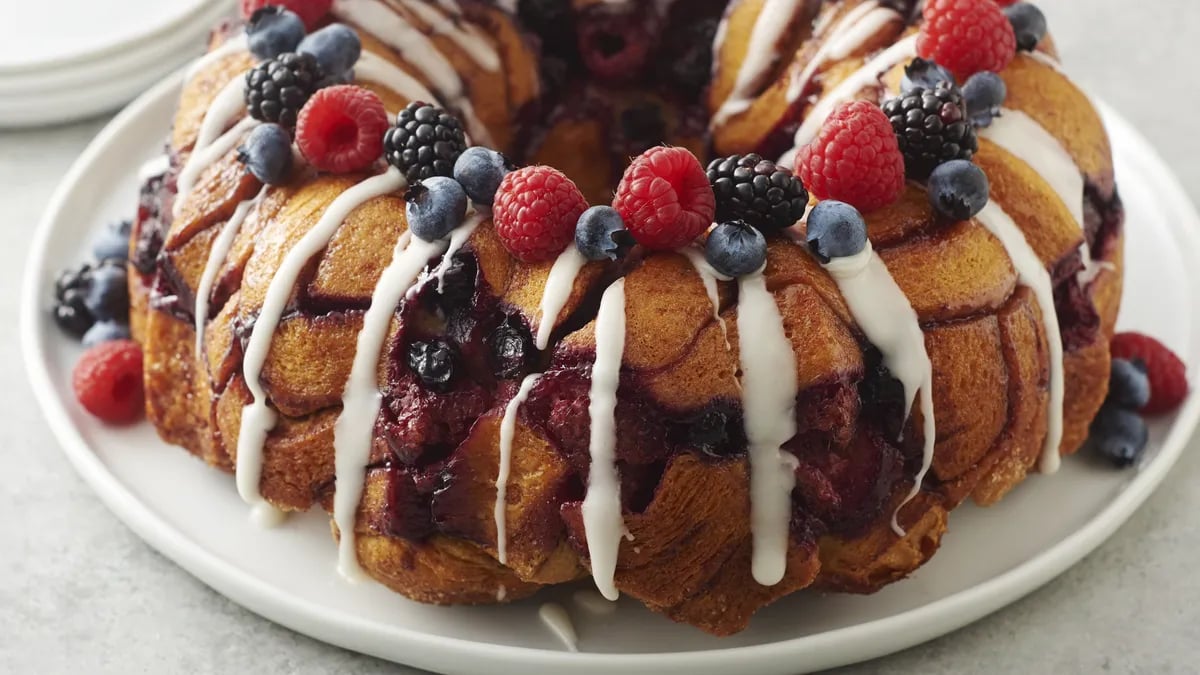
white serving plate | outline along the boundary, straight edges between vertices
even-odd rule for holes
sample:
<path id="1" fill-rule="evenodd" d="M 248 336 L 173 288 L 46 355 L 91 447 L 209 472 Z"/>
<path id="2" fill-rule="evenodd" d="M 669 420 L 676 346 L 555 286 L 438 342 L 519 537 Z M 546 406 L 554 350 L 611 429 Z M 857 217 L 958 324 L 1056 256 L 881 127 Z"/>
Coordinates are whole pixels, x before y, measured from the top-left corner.
<path id="1" fill-rule="evenodd" d="M 176 103 L 178 76 L 140 97 L 99 135 L 64 179 L 37 232 L 23 294 L 21 325 L 25 361 L 40 405 L 70 460 L 110 508 L 152 546 L 221 593 L 269 619 L 328 643 L 447 674 L 525 675 L 530 672 L 719 675 L 794 674 L 878 657 L 945 634 L 1016 600 L 1055 577 L 1098 546 L 1146 499 L 1178 458 L 1200 417 L 1200 396 L 1193 395 L 1177 414 L 1152 424 L 1152 447 L 1139 470 L 1117 471 L 1084 456 L 1068 459 L 1059 475 L 1030 479 L 990 510 L 966 506 L 955 512 L 940 553 L 913 577 L 868 597 L 799 594 L 761 611 L 749 631 L 721 640 L 670 622 L 626 599 L 609 615 L 591 614 L 572 602 L 573 589 L 556 589 L 533 600 L 502 607 L 440 608 L 412 603 L 374 584 L 350 585 L 338 576 L 326 517 L 314 512 L 266 532 L 252 525 L 229 477 L 160 442 L 148 424 L 129 429 L 108 429 L 83 413 L 70 395 L 70 370 L 81 349 L 58 333 L 46 313 L 55 271 L 84 257 L 88 236 L 104 221 L 129 215 L 134 205 L 138 164 L 159 152 Z M 1172 173 L 1126 121 L 1105 108 L 1129 216 L 1128 287 L 1120 325 L 1159 336 L 1195 370 L 1200 361 L 1200 335 L 1194 327 L 1200 279 L 1200 220 Z M 539 601 L 555 600 L 567 606 L 579 631 L 581 653 L 569 653 L 538 620 Z"/>

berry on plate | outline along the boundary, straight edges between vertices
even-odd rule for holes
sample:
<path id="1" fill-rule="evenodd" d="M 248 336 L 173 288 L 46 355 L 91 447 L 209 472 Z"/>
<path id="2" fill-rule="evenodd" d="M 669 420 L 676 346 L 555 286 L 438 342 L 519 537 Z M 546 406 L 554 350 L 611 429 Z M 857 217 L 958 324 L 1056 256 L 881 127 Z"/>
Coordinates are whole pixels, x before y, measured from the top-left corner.
<path id="1" fill-rule="evenodd" d="M 132 222 L 128 220 L 123 220 L 110 223 L 103 229 L 93 242 L 92 251 L 96 260 L 115 260 L 123 262 L 128 260 L 130 236 L 132 228 Z"/>
<path id="2" fill-rule="evenodd" d="M 651 250 L 675 250 L 691 243 L 709 228 L 715 216 L 715 197 L 704 168 L 693 154 L 685 148 L 660 146 L 652 148 L 633 160 L 620 181 L 613 204 L 624 220 L 629 231 L 640 244 Z"/>
<path id="3" fill-rule="evenodd" d="M 1151 394 L 1148 402 L 1139 411 L 1150 416 L 1170 412 L 1184 401 L 1188 392 L 1186 366 L 1171 350 L 1154 338 L 1137 333 L 1128 332 L 1115 335 L 1110 346 L 1112 358 L 1117 359 L 1137 360 L 1144 364 L 1150 387 Z"/>
<path id="4" fill-rule="evenodd" d="M 721 221 L 741 220 L 766 233 L 790 227 L 803 217 L 808 203 L 808 193 L 793 173 L 756 154 L 747 154 L 715 159 L 709 165 L 706 172 L 716 199 L 716 218 Z"/>
<path id="5" fill-rule="evenodd" d="M 325 75 L 337 78 L 345 76 L 358 61 L 362 53 L 361 40 L 356 32 L 344 24 L 336 23 L 325 27 L 305 37 L 295 51 L 310 55 L 315 58 Z"/>
<path id="6" fill-rule="evenodd" d="M 276 58 L 261 63 L 246 73 L 245 100 L 250 116 L 262 122 L 276 123 L 290 129 L 295 127 L 300 110 L 318 88 L 323 76 L 317 61 L 310 54 L 286 53 Z"/>
<path id="7" fill-rule="evenodd" d="M 295 51 L 305 37 L 306 29 L 303 20 L 295 13 L 278 5 L 267 5 L 255 11 L 248 19 L 246 29 L 250 53 L 262 60 L 272 59 L 284 53 Z"/>
<path id="8" fill-rule="evenodd" d="M 1151 394 L 1150 382 L 1145 364 L 1137 359 L 1130 360 L 1118 358 L 1113 358 L 1111 368 L 1108 393 L 1106 403 L 1126 409 L 1135 411 L 1142 408 L 1149 402 Z"/>
<path id="9" fill-rule="evenodd" d="M 1003 9 L 1014 30 L 1017 48 L 1022 51 L 1033 51 L 1045 36 L 1048 28 L 1045 16 L 1037 6 L 1026 2 L 1019 2 Z"/>
<path id="10" fill-rule="evenodd" d="M 957 221 L 966 220 L 973 217 L 985 208 L 990 197 L 988 180 L 983 170 L 969 160 L 955 159 L 940 165 L 934 169 L 929 178 L 928 195 L 931 204 L 936 212 L 945 217 Z"/>
<path id="11" fill-rule="evenodd" d="M 406 194 L 406 216 L 409 228 L 413 235 L 423 240 L 432 242 L 445 238 L 465 220 L 468 203 L 467 195 L 459 184 L 452 179 L 439 176 L 411 185 Z"/>
<path id="12" fill-rule="evenodd" d="M 493 204 L 496 192 L 505 175 L 515 169 L 503 154 L 487 148 L 477 146 L 466 149 L 459 157 L 453 166 L 453 176 L 461 185 L 473 202 L 478 205 L 489 206 Z"/>
<path id="13" fill-rule="evenodd" d="M 1004 81 L 995 73 L 988 71 L 984 71 L 972 75 L 967 81 L 962 90 L 968 116 L 973 124 L 978 127 L 988 127 L 992 123 L 993 117 L 998 116 L 1002 105 L 1007 96 L 1007 87 Z"/>
<path id="14" fill-rule="evenodd" d="M 493 209 L 493 218 L 497 234 L 506 248 L 516 258 L 528 264 L 553 260 L 573 241 L 577 223 L 588 206 L 586 200 L 576 184 L 560 171 L 546 166 L 533 166 L 519 169 L 505 175 L 497 192 Z"/>
<path id="15" fill-rule="evenodd" d="M 397 115 L 396 125 L 387 131 L 384 138 L 384 153 L 388 163 L 402 172 L 410 183 L 437 176 L 451 177 L 456 161 L 466 148 L 465 132 L 459 119 L 438 107 L 414 100 Z"/>
<path id="16" fill-rule="evenodd" d="M 579 218 L 575 231 L 575 243 L 577 248 L 584 257 L 591 261 L 610 260 L 617 260 L 627 247 L 628 234 L 623 220 L 618 212 L 611 207 L 602 205 L 589 208 Z"/>
<path id="17" fill-rule="evenodd" d="M 808 216 L 806 239 L 810 249 L 821 262 L 828 263 L 833 259 L 853 256 L 863 251 L 868 243 L 866 223 L 859 211 L 849 204 L 834 200 L 826 200 L 817 204 Z"/>
<path id="18" fill-rule="evenodd" d="M 127 283 L 127 270 L 123 263 L 116 261 L 105 261 L 98 266 L 91 273 L 89 281 L 84 289 L 84 301 L 90 314 L 98 320 L 113 320 L 127 323 L 129 316 L 129 295 Z"/>
<path id="19" fill-rule="evenodd" d="M 73 288 L 64 292 L 61 297 L 57 298 L 52 310 L 53 319 L 60 329 L 75 339 L 82 338 L 95 323 L 95 319 L 91 314 L 87 307 L 83 290 Z"/>
<path id="20" fill-rule="evenodd" d="M 1090 442 L 1095 452 L 1121 469 L 1137 463 L 1148 442 L 1148 429 L 1142 417 L 1135 412 L 1114 406 L 1104 405 L 1090 426 Z"/>
<path id="21" fill-rule="evenodd" d="M 830 116 L 815 139 L 797 154 L 796 173 L 811 193 L 821 199 L 833 199 L 846 202 L 863 212 L 869 212 L 895 202 L 905 185 L 905 162 L 890 122 L 881 109 L 865 100 L 841 104 Z"/>
<path id="22" fill-rule="evenodd" d="M 88 412 L 105 422 L 115 424 L 125 424 L 133 422 L 142 417 L 144 406 L 144 395 L 142 351 L 138 344 L 130 340 L 118 340 L 100 344 L 91 348 L 83 354 L 73 371 L 73 388 L 77 399 Z"/>
<path id="23" fill-rule="evenodd" d="M 308 30 L 315 28 L 329 13 L 332 7 L 333 0 L 240 0 L 240 6 L 241 14 L 244 19 L 251 19 L 256 12 L 269 5 L 280 6 L 294 13 L 299 16 Z"/>
<path id="24" fill-rule="evenodd" d="M 264 184 L 279 185 L 285 182 L 291 171 L 293 163 L 292 140 L 290 134 L 280 126 L 275 124 L 263 124 L 254 128 L 248 135 L 245 141 L 238 149 L 238 160 L 245 165 L 248 171 Z M 303 113 L 300 122 L 303 123 Z"/>
<path id="25" fill-rule="evenodd" d="M 710 232 L 705 245 L 705 257 L 710 266 L 717 272 L 725 276 L 735 278 L 752 274 L 765 267 L 767 256 L 767 242 L 762 232 L 743 221 L 729 221 L 718 225 Z"/>
<path id="26" fill-rule="evenodd" d="M 108 320 L 96 322 L 84 335 L 82 341 L 83 347 L 92 347 L 105 342 L 130 339 L 131 335 L 129 325 Z"/>
<path id="27" fill-rule="evenodd" d="M 339 85 L 319 90 L 305 105 L 299 117 L 296 140 L 301 152 L 312 165 L 321 170 L 336 173 L 347 173 L 366 169 L 380 157 L 383 139 L 389 124 L 385 107 L 381 99 L 372 91 L 353 85 Z"/>
<path id="28" fill-rule="evenodd" d="M 917 52 L 919 56 L 932 60 L 945 67 L 961 81 L 965 81 L 972 74 L 982 71 L 1000 72 L 1011 62 L 1016 52 L 1016 39 L 1012 25 L 998 4 L 984 0 L 927 0 L 922 11 L 924 21 L 917 40 Z"/>
<path id="29" fill-rule="evenodd" d="M 969 123 L 962 93 L 954 84 L 943 81 L 931 89 L 915 87 L 903 95 L 886 101 L 882 108 L 896 134 L 899 147 L 904 156 L 907 176 L 917 180 L 924 180 L 937 165 L 953 159 L 971 159 L 978 149 L 978 143 L 973 126 Z"/>

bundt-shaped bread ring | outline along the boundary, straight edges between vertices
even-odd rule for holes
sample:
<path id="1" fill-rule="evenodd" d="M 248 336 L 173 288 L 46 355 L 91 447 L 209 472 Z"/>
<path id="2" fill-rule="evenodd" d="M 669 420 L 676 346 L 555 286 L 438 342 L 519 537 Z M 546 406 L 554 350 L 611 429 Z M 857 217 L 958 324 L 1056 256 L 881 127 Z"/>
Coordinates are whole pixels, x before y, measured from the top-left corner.
<path id="1" fill-rule="evenodd" d="M 363 572 L 408 597 L 430 603 L 504 603 L 591 574 L 606 593 L 623 592 L 671 618 L 719 635 L 741 631 L 758 608 L 807 586 L 866 594 L 913 572 L 938 549 L 952 509 L 968 498 L 992 505 L 1040 465 L 1047 470 L 1081 445 L 1107 388 L 1111 336 L 1121 292 L 1121 212 L 1106 133 L 1092 104 L 1058 69 L 1052 53 L 1022 53 L 1001 73 L 1009 92 L 1002 115 L 981 132 L 976 162 L 989 177 L 992 203 L 973 219 L 952 223 L 933 214 L 924 187 L 911 182 L 893 205 L 867 214 L 870 246 L 852 270 L 817 261 L 797 231 L 770 239 L 765 271 L 733 282 L 717 277 L 696 251 L 639 253 L 619 263 L 585 262 L 572 246 L 557 261 L 525 265 L 507 253 L 483 207 L 441 243 L 420 242 L 408 232 L 402 178 L 394 171 L 332 176 L 300 165 L 283 187 L 264 187 L 238 163 L 236 147 L 254 123 L 239 106 L 242 76 L 253 61 L 233 26 L 223 29 L 185 83 L 168 148 L 171 169 L 145 185 L 131 249 L 132 326 L 144 349 L 148 414 L 164 439 L 237 476 L 239 490 L 261 515 L 321 507 L 333 512 L 343 573 Z M 893 92 L 914 53 L 915 3 L 869 0 L 744 0 L 686 3 L 573 3 L 569 15 L 582 44 L 599 40 L 633 64 L 644 38 L 675 46 L 664 27 L 721 19 L 708 89 L 688 96 L 657 85 L 659 76 L 625 79 L 605 62 L 595 78 L 560 77 L 595 67 L 585 49 L 561 64 L 555 36 L 502 3 L 336 0 L 333 17 L 358 29 L 365 51 L 355 76 L 393 111 L 427 96 L 460 116 L 474 142 L 565 170 L 595 203 L 606 203 L 628 157 L 664 140 L 702 152 L 790 155 L 818 129 L 834 103 Z M 442 350 L 454 370 L 438 387 L 423 380 L 410 364 L 414 350 Z"/>

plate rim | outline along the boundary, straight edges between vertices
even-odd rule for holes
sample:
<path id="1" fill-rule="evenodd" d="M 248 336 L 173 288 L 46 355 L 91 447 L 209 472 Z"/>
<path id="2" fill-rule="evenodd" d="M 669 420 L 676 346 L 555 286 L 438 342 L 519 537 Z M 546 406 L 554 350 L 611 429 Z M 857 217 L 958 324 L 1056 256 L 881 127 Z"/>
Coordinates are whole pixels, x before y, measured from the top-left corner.
<path id="1" fill-rule="evenodd" d="M 742 668 L 766 673 L 788 665 L 788 657 L 802 651 L 815 669 L 869 660 L 933 639 L 975 621 L 1038 589 L 1093 551 L 1123 524 L 1158 486 L 1184 450 L 1200 419 L 1200 394 L 1189 397 L 1162 442 L 1159 452 L 1131 478 L 1114 500 L 1063 539 L 1028 560 L 980 584 L 898 614 L 820 633 L 764 644 L 689 651 L 627 654 L 568 652 L 481 642 L 424 633 L 398 626 L 382 628 L 355 616 L 282 593 L 226 562 L 171 527 L 163 517 L 141 502 L 111 473 L 75 427 L 47 369 L 46 322 L 40 319 L 47 249 L 69 198 L 115 138 L 162 98 L 179 92 L 182 69 L 145 92 L 110 121 L 76 160 L 53 193 L 35 232 L 22 282 L 19 333 L 27 375 L 44 418 L 74 468 L 111 511 L 151 547 L 218 592 L 260 616 L 322 642 L 396 662 L 396 658 L 373 648 L 371 643 L 383 638 L 414 649 L 404 663 L 421 668 L 455 669 L 451 672 L 494 672 L 498 665 L 563 669 L 577 673 L 608 673 L 617 667 L 630 672 L 677 673 L 711 672 L 715 668 Z M 1136 128 L 1105 103 L 1097 102 L 1107 125 L 1134 140 L 1136 166 L 1158 185 L 1172 212 L 1185 214 L 1190 221 L 1171 228 L 1193 251 L 1200 251 L 1200 215 L 1176 176 Z M 849 661 L 839 654 L 851 638 L 856 646 L 855 658 Z"/>

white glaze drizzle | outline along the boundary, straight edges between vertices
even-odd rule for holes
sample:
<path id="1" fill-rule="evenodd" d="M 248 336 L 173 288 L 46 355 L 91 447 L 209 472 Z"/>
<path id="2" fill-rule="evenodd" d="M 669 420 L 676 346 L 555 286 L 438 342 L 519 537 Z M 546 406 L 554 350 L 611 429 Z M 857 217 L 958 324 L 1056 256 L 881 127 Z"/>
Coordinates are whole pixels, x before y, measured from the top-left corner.
<path id="1" fill-rule="evenodd" d="M 1044 52 L 1035 50 L 1030 52 L 1020 52 L 1028 57 L 1061 73 L 1062 71 L 1062 63 L 1052 56 Z"/>
<path id="2" fill-rule="evenodd" d="M 203 70 L 212 64 L 232 54 L 248 50 L 248 36 L 243 31 L 237 35 L 228 39 L 216 48 L 208 52 L 191 63 L 185 72 L 185 80 L 192 80 Z"/>
<path id="3" fill-rule="evenodd" d="M 728 340 L 728 328 L 724 318 L 720 316 L 720 301 L 718 291 L 717 280 L 731 281 L 732 279 L 721 274 L 711 267 L 707 261 L 704 253 L 698 246 L 688 246 L 679 251 L 690 261 L 700 278 L 713 309 L 713 317 L 718 323 L 722 331 L 727 350 L 732 348 Z"/>
<path id="4" fill-rule="evenodd" d="M 403 5 L 423 22 L 429 25 L 435 34 L 442 35 L 450 39 L 481 67 L 490 72 L 498 72 L 501 66 L 501 58 L 487 38 L 479 33 L 473 26 L 461 27 L 452 19 L 428 4 L 426 0 L 399 0 Z"/>
<path id="5" fill-rule="evenodd" d="M 203 127 L 199 136 L 187 161 L 177 177 L 177 191 L 173 205 L 173 214 L 176 218 L 181 214 L 184 203 L 195 187 L 197 181 L 207 168 L 234 149 L 246 133 L 260 123 L 247 115 L 223 133 L 211 140 L 206 140 Z M 223 110 L 214 105 L 205 116 L 204 125 L 208 126 L 210 119 L 217 120 L 213 127 L 221 128 L 232 120 L 240 111 Z"/>
<path id="6" fill-rule="evenodd" d="M 252 209 L 256 207 L 265 195 L 268 189 L 265 185 L 262 190 L 252 199 L 241 202 L 223 227 L 211 246 L 204 270 L 196 290 L 194 312 L 195 356 L 198 361 L 203 358 L 205 328 L 207 323 L 212 290 L 221 267 L 224 263 L 242 225 Z"/>
<path id="7" fill-rule="evenodd" d="M 574 288 L 575 280 L 587 261 L 574 244 L 570 244 L 557 258 L 548 275 L 540 304 L 537 335 L 535 337 L 535 345 L 541 352 L 546 349 L 560 313 L 567 303 Z"/>
<path id="8" fill-rule="evenodd" d="M 752 47 L 743 57 L 732 91 L 714 115 L 711 124 L 715 126 L 722 124 L 731 117 L 748 109 L 752 104 L 753 98 L 764 84 L 764 80 L 780 56 L 775 47 L 783 38 L 794 16 L 806 0 L 765 0 L 753 27 L 749 43 Z"/>
<path id="9" fill-rule="evenodd" d="M 1063 410 L 1065 389 L 1063 348 L 1059 324 L 1054 301 L 1052 279 L 1045 266 L 1029 244 L 1021 230 L 1007 213 L 993 200 L 976 216 L 976 220 L 990 231 L 1004 246 L 1018 275 L 1019 281 L 1033 292 L 1040 306 L 1049 354 L 1050 377 L 1047 432 L 1039 468 L 1044 474 L 1057 472 L 1061 461 L 1059 452 L 1063 431 Z"/>
<path id="10" fill-rule="evenodd" d="M 164 153 L 148 160 L 140 166 L 137 175 L 138 183 L 144 183 L 149 180 L 165 174 L 170 168 L 170 156 Z"/>
<path id="11" fill-rule="evenodd" d="M 998 145 L 1028 165 L 1045 179 L 1066 206 L 1079 226 L 1083 227 L 1084 178 L 1073 158 L 1057 139 L 1029 115 L 1019 110 L 1004 108 L 989 127 L 979 129 L 979 135 Z"/>
<path id="12" fill-rule="evenodd" d="M 419 101 L 436 102 L 436 98 L 420 81 L 393 63 L 371 52 L 364 51 L 354 68 L 354 72 L 356 81 L 364 81 L 375 82 L 385 86 L 410 101 Z M 394 125 L 394 117 L 390 120 Z"/>
<path id="13" fill-rule="evenodd" d="M 791 82 L 785 98 L 789 102 L 794 102 L 802 95 L 817 72 L 827 62 L 847 58 L 889 24 L 902 19 L 898 12 L 890 8 L 880 6 L 876 0 L 869 0 L 852 9 L 833 25 L 828 36 L 800 73 Z"/>
<path id="14" fill-rule="evenodd" d="M 595 360 L 592 368 L 589 401 L 590 436 L 589 451 L 591 460 L 585 497 L 582 506 L 582 515 L 593 578 L 600 593 L 611 601 L 620 597 L 614 582 L 620 539 L 627 534 L 623 520 L 619 477 L 615 458 L 616 440 L 615 413 L 620 372 L 625 344 L 625 279 L 619 279 L 605 290 L 595 321 Z"/>
<path id="15" fill-rule="evenodd" d="M 262 472 L 263 450 L 268 434 L 278 418 L 268 405 L 260 378 L 273 337 L 300 273 L 310 260 L 322 250 L 351 213 L 370 200 L 402 189 L 407 184 L 399 170 L 391 168 L 386 172 L 368 179 L 343 192 L 328 207 L 320 219 L 285 255 L 269 285 L 263 303 L 246 344 L 243 360 L 243 377 L 252 397 L 252 403 L 243 408 L 237 449 L 236 480 L 239 494 L 250 506 L 259 507 L 266 504 L 259 487 Z"/>
<path id="16" fill-rule="evenodd" d="M 738 330 L 744 424 L 749 447 L 751 515 L 753 541 L 752 576 L 760 585 L 769 586 L 780 583 L 786 571 L 791 511 L 791 493 L 794 486 L 795 458 L 781 447 L 796 434 L 795 403 L 798 387 L 794 353 L 774 298 L 767 288 L 763 274 L 759 272 L 739 279 Z"/>
<path id="17" fill-rule="evenodd" d="M 447 249 L 442 260 L 430 276 L 437 280 L 437 292 L 440 294 L 444 292 L 445 276 L 453 265 L 453 258 L 469 240 L 479 226 L 490 217 L 490 208 L 469 214 L 465 222 L 451 232 Z"/>
<path id="18" fill-rule="evenodd" d="M 494 519 L 496 531 L 497 557 L 500 564 L 507 564 L 507 526 L 506 515 L 508 482 L 511 469 L 511 461 L 517 414 L 521 405 L 526 401 L 530 393 L 540 378 L 540 374 L 535 373 L 527 376 L 522 382 L 518 391 L 506 406 L 500 429 L 499 442 L 499 457 L 497 475 L 495 483 L 496 493 L 494 508 Z"/>
<path id="19" fill-rule="evenodd" d="M 932 463 L 936 434 L 936 429 L 932 395 L 932 366 L 917 315 L 908 299 L 896 283 L 883 261 L 874 251 L 868 241 L 866 248 L 855 256 L 834 259 L 822 265 L 835 281 L 854 319 L 870 343 L 879 350 L 890 373 L 903 385 L 905 393 L 905 422 L 910 417 L 916 397 L 920 393 L 923 424 L 923 456 L 921 468 L 915 477 L 913 488 L 892 514 L 891 527 L 899 537 L 905 534 L 897 519 L 900 509 L 920 492 L 922 482 Z"/>
<path id="20" fill-rule="evenodd" d="M 568 613 L 564 607 L 556 603 L 545 603 L 540 606 L 538 614 L 541 621 L 564 645 L 571 652 L 578 652 L 578 639 L 576 631 Z"/>

